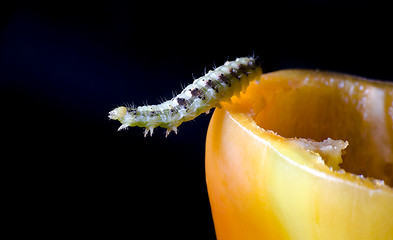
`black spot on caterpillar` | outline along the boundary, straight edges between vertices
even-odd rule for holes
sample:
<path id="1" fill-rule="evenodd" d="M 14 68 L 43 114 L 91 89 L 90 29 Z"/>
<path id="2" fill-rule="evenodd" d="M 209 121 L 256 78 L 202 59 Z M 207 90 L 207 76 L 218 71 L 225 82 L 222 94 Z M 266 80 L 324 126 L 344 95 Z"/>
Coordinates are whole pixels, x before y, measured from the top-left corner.
<path id="1" fill-rule="evenodd" d="M 231 96 L 238 95 L 245 90 L 251 81 L 255 80 L 259 81 L 259 78 L 262 73 L 260 66 L 256 64 L 256 59 L 252 57 L 245 57 L 243 58 L 238 58 L 234 61 L 228 61 L 223 65 L 197 79 L 191 84 L 185 87 L 181 93 L 173 98 L 160 104 L 156 105 L 133 107 L 127 107 L 121 106 L 109 112 L 109 119 L 119 120 L 122 124 L 119 128 L 119 130 L 129 127 L 137 126 L 145 128 L 144 137 L 150 132 L 150 136 L 152 136 L 154 128 L 158 127 L 167 128 L 166 136 L 172 131 L 177 132 L 177 127 L 182 123 L 193 119 L 202 113 L 207 112 L 214 107 L 220 107 L 220 101 L 230 101 Z"/>

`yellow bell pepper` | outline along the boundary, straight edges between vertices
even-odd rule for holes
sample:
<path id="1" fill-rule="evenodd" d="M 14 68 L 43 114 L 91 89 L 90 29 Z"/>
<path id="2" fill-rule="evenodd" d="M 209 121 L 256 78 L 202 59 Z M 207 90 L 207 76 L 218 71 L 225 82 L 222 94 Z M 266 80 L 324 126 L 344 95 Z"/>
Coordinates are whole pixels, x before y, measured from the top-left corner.
<path id="1" fill-rule="evenodd" d="M 206 179 L 217 239 L 389 239 L 393 238 L 393 84 L 367 80 L 343 74 L 302 70 L 285 70 L 262 75 L 260 83 L 253 82 L 245 93 L 238 97 L 233 97 L 231 103 L 223 103 L 221 109 L 216 109 L 209 126 L 206 144 Z"/>

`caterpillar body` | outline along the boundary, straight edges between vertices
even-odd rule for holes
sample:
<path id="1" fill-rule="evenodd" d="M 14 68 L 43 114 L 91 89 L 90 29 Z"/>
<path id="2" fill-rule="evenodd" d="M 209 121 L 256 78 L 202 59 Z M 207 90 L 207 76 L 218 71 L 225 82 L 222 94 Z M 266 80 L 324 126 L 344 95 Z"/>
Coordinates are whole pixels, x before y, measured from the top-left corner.
<path id="1" fill-rule="evenodd" d="M 150 131 L 150 136 L 152 136 L 154 128 L 158 127 L 167 128 L 166 137 L 172 131 L 177 132 L 177 127 L 182 123 L 193 119 L 202 113 L 207 112 L 214 107 L 220 107 L 220 101 L 230 101 L 231 96 L 238 95 L 245 90 L 251 81 L 256 80 L 258 81 L 262 71 L 260 66 L 256 64 L 256 59 L 252 57 L 246 57 L 242 58 L 238 58 L 234 61 L 228 61 L 223 65 L 197 79 L 191 84 L 185 87 L 181 93 L 169 100 L 157 105 L 153 105 L 134 107 L 118 107 L 109 112 L 109 119 L 118 120 L 122 123 L 118 130 L 125 129 L 129 127 L 137 126 L 145 128 L 144 134 L 145 138 Z"/>

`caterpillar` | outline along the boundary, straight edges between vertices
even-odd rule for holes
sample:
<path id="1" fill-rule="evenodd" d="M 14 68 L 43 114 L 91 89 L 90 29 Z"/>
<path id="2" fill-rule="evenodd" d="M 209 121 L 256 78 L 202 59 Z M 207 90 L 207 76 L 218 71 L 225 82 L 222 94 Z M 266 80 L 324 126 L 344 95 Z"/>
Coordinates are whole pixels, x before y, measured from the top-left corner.
<path id="1" fill-rule="evenodd" d="M 232 96 L 239 96 L 241 92 L 245 90 L 251 81 L 255 80 L 259 81 L 259 77 L 262 73 L 261 67 L 256 62 L 256 58 L 252 57 L 237 58 L 235 61 L 228 61 L 223 65 L 213 70 L 211 70 L 203 76 L 193 81 L 193 83 L 185 87 L 181 93 L 169 100 L 157 105 L 153 105 L 134 107 L 118 107 L 109 112 L 109 119 L 118 120 L 122 123 L 118 130 L 127 129 L 125 128 L 136 126 L 145 128 L 144 134 L 145 138 L 150 132 L 150 136 L 152 136 L 154 128 L 159 127 L 166 128 L 166 138 L 172 130 L 177 134 L 177 128 L 181 123 L 192 120 L 204 112 L 208 113 L 212 107 L 220 107 L 220 101 L 229 101 Z"/>

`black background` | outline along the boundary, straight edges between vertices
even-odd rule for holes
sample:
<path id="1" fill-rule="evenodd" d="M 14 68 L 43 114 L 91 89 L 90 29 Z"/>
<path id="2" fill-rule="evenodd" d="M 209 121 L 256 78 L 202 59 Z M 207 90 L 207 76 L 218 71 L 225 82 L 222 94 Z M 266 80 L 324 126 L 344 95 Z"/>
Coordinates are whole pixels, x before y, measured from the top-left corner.
<path id="1" fill-rule="evenodd" d="M 258 55 L 265 73 L 286 68 L 306 68 L 337 71 L 382 80 L 392 80 L 392 19 L 389 12 L 390 6 L 381 6 L 377 1 L 338 1 L 262 2 L 236 1 L 217 4 L 210 2 L 122 2 L 118 1 L 96 2 L 57 1 L 53 3 L 22 2 L 1 8 L 0 37 L 0 90 L 2 146 L 3 198 L 8 200 L 5 207 L 11 214 L 6 216 L 8 225 L 15 235 L 26 234 L 33 236 L 102 236 L 113 239 L 119 236 L 146 238 L 157 234 L 172 239 L 215 239 L 214 229 L 205 182 L 204 165 L 204 141 L 211 114 L 202 116 L 196 120 L 182 125 L 178 134 L 164 138 L 164 129 L 157 129 L 153 137 L 143 137 L 143 130 L 139 128 L 118 132 L 119 122 L 108 120 L 107 113 L 112 109 L 125 103 L 152 104 L 172 97 L 172 91 L 179 92 L 181 87 L 213 67 L 242 56 Z"/>

